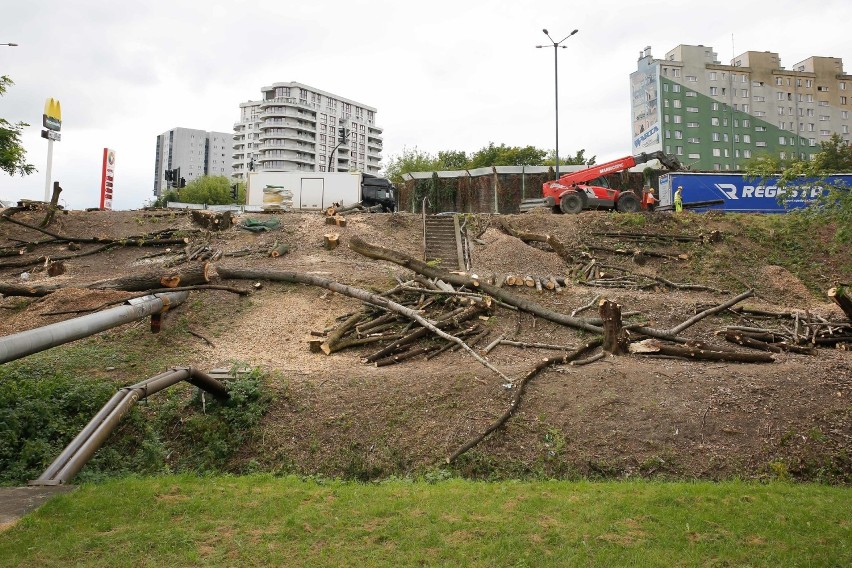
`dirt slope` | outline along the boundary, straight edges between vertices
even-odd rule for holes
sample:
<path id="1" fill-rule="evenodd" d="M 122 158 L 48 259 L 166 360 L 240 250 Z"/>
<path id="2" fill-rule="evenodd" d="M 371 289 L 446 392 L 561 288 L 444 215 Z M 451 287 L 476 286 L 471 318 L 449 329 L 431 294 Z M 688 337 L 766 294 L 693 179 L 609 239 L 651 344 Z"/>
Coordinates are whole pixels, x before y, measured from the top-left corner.
<path id="1" fill-rule="evenodd" d="M 823 348 L 816 357 L 781 353 L 771 365 L 711 363 L 629 356 L 605 359 L 587 366 L 555 368 L 541 374 L 530 385 L 515 417 L 457 463 L 460 471 L 473 475 L 669 475 L 705 477 L 787 475 L 848 481 L 852 467 L 852 353 Z M 191 317 L 196 331 L 212 340 L 213 347 L 187 335 L 195 360 L 184 362 L 204 369 L 240 362 L 274 370 L 272 385 L 279 395 L 258 437 L 243 450 L 235 466 L 366 478 L 422 471 L 436 466 L 468 437 L 484 429 L 505 409 L 513 394 L 497 376 L 462 352 L 448 352 L 435 359 L 379 368 L 360 363 L 369 348 L 345 351 L 328 356 L 307 351 L 307 333 L 334 325 L 336 318 L 360 306 L 357 301 L 314 287 L 268 283 L 246 300 L 224 292 L 199 292 L 167 318 Z M 690 291 L 602 289 L 569 284 L 561 294 L 524 289 L 518 293 L 566 314 L 600 294 L 642 313 L 651 325 L 666 329 L 692 316 L 699 307 L 717 304 L 750 286 L 758 296 L 745 304 L 766 309 L 804 309 L 839 320 L 839 310 L 811 291 L 788 269 L 767 263 L 765 244 L 754 240 L 740 222 L 723 216 L 623 215 L 589 212 L 575 217 L 536 212 L 508 218 L 519 229 L 554 235 L 579 252 L 586 244 L 649 249 L 688 256 L 687 260 L 649 258 L 640 266 L 627 257 L 594 253 L 599 261 L 640 273 L 730 290 L 729 294 Z M 361 257 L 345 245 L 353 236 L 418 257 L 422 254 L 422 227 L 419 215 L 350 215 L 347 227 L 338 228 L 343 246 L 329 252 L 321 247 L 322 235 L 330 229 L 319 214 L 279 214 L 280 228 L 260 235 L 236 229 L 212 234 L 197 231 L 183 213 L 136 212 L 72 212 L 57 217 L 50 230 L 66 235 L 121 238 L 170 228 L 225 252 L 253 249 L 257 254 L 225 258 L 216 264 L 309 272 L 358 287 L 382 291 L 412 274 L 402 267 Z M 0 257 L 0 281 L 10 283 L 42 283 L 82 286 L 101 279 L 153 270 L 184 252 L 147 258 L 156 249 L 124 246 L 105 253 L 66 260 L 67 274 L 52 278 L 24 267 L 2 268 L 10 259 Z M 483 215 L 471 221 L 484 230 L 472 248 L 473 270 L 481 275 L 504 274 L 564 275 L 566 263 L 544 247 L 531 246 L 499 230 L 494 219 Z M 71 317 L 39 314 L 97 305 L 123 297 L 123 293 L 68 289 L 23 305 L 20 298 L 3 299 L 2 335 Z M 577 345 L 589 336 L 525 314 L 497 308 L 488 323 L 493 329 L 489 340 L 501 334 L 513 340 Z M 726 236 L 720 244 L 638 243 L 593 235 L 601 231 L 647 231 L 699 235 L 716 229 Z M 489 360 L 511 378 L 519 378 L 549 352 L 501 346 L 490 353 Z M 712 333 L 726 324 L 751 322 L 728 315 L 704 320 L 686 332 L 687 337 L 718 342 Z M 0 221 L 0 248 L 45 238 L 34 231 Z M 823 257 L 813 259 L 824 281 L 850 280 L 827 246 Z M 12 261 L 67 254 L 66 244 L 45 244 Z M 263 254 L 275 243 L 289 242 L 290 253 L 276 260 Z M 20 212 L 14 218 L 37 223 L 41 214 Z"/>

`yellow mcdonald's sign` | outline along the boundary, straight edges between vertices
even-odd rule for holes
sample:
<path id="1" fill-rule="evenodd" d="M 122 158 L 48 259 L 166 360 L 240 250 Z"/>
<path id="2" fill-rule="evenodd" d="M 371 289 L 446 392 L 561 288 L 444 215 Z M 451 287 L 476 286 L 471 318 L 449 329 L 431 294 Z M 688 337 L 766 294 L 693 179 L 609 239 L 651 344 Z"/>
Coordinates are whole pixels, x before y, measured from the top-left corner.
<path id="1" fill-rule="evenodd" d="M 61 129 L 61 106 L 59 101 L 53 98 L 48 98 L 45 103 L 43 118 L 43 126 L 48 129 L 58 131 Z"/>

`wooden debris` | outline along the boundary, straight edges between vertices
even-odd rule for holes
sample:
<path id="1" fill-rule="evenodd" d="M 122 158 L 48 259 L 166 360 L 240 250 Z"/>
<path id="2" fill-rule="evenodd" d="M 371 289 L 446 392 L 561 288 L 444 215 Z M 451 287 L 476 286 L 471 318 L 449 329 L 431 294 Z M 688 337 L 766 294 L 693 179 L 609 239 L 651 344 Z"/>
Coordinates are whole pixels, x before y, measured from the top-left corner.
<path id="1" fill-rule="evenodd" d="M 324 246 L 326 250 L 334 250 L 339 244 L 339 239 L 340 235 L 336 233 L 330 233 L 324 235 Z"/>
<path id="2" fill-rule="evenodd" d="M 839 306 L 848 319 L 852 322 L 852 287 L 845 285 L 841 285 L 830 288 L 827 292 L 827 296 Z"/>
<path id="3" fill-rule="evenodd" d="M 657 354 L 673 356 L 688 359 L 736 362 L 767 363 L 774 362 L 774 358 L 769 354 L 746 353 L 718 349 L 710 349 L 705 346 L 689 345 L 671 345 L 665 344 L 655 339 L 650 339 L 639 342 L 630 343 L 629 352 L 635 354 Z"/>
<path id="4" fill-rule="evenodd" d="M 269 251 L 269 256 L 273 258 L 277 258 L 289 252 L 289 245 L 286 243 L 278 244 L 277 241 Z"/>
<path id="5" fill-rule="evenodd" d="M 622 326 L 621 305 L 606 299 L 601 299 L 598 304 L 599 310 L 599 314 L 603 322 L 604 337 L 602 347 L 605 352 L 615 355 L 620 355 L 626 353 L 627 349 L 628 341 L 626 334 Z"/>
<path id="6" fill-rule="evenodd" d="M 219 231 L 228 229 L 233 226 L 233 215 L 231 211 L 190 210 L 192 222 L 206 229 L 213 231 Z"/>

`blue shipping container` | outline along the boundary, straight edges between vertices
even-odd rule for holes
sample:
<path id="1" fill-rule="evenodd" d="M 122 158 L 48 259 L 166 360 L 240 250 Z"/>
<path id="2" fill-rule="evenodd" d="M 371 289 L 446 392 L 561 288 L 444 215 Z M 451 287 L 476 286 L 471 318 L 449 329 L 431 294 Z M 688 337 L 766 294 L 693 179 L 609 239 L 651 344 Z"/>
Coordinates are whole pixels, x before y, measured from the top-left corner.
<path id="1" fill-rule="evenodd" d="M 750 180 L 741 174 L 687 173 L 674 172 L 662 175 L 659 182 L 659 197 L 661 206 L 672 206 L 674 192 L 678 186 L 683 186 L 682 197 L 684 204 L 723 200 L 723 203 L 691 209 L 695 211 L 720 210 L 731 212 L 749 212 L 782 213 L 787 210 L 805 207 L 818 197 L 827 192 L 826 185 L 852 187 L 852 174 L 840 174 L 828 176 L 824 180 L 804 179 L 781 190 L 775 185 L 777 178 L 762 180 Z M 779 192 L 788 194 L 789 198 L 779 204 Z"/>

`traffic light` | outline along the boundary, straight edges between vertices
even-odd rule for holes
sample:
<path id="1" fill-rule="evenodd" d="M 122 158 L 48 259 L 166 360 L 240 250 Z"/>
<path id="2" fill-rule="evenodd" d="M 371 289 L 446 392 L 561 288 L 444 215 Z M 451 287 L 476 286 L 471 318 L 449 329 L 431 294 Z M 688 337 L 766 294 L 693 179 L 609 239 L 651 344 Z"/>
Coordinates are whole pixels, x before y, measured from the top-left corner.
<path id="1" fill-rule="evenodd" d="M 180 177 L 179 182 L 179 188 L 185 188 L 186 186 L 186 181 L 184 177 Z"/>
<path id="2" fill-rule="evenodd" d="M 339 143 L 343 143 L 347 141 L 350 131 L 344 127 L 339 127 L 338 130 L 338 141 Z"/>
<path id="3" fill-rule="evenodd" d="M 230 195 L 231 199 L 236 201 L 238 196 L 238 184 L 232 184 L 230 187 Z"/>

